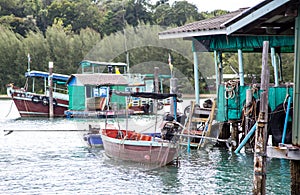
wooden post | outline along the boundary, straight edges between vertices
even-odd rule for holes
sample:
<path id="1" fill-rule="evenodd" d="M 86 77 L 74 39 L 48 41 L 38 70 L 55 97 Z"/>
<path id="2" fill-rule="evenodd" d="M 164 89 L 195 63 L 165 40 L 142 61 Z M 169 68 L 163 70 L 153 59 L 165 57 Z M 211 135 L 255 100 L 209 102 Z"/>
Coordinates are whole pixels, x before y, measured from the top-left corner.
<path id="1" fill-rule="evenodd" d="M 244 132 L 245 136 L 248 134 L 249 130 L 251 128 L 251 124 L 249 128 L 249 124 L 250 123 L 249 116 L 249 109 L 250 111 L 249 107 L 251 106 L 252 102 L 252 91 L 251 89 L 247 89 L 246 92 L 246 106 L 245 110 L 246 108 L 245 119 L 245 127 Z M 251 149 L 250 146 L 249 142 L 248 141 L 245 145 L 245 147 L 246 151 L 247 149 Z"/>
<path id="2" fill-rule="evenodd" d="M 259 116 L 257 124 L 257 129 L 255 135 L 255 142 L 254 165 L 254 177 L 253 184 L 254 182 L 253 190 L 253 194 L 260 194 L 265 195 L 266 179 L 266 150 L 267 134 L 268 108 L 268 96 L 269 78 L 268 55 L 269 42 L 264 40 L 263 45 L 262 67 L 261 80 L 261 88 L 262 94 L 261 92 L 260 111 Z"/>
<path id="3" fill-rule="evenodd" d="M 239 144 L 239 139 L 238 126 L 238 122 L 234 121 L 232 123 L 232 131 L 231 135 L 233 143 L 231 147 L 233 152 L 235 150 L 236 150 Z"/>
<path id="4" fill-rule="evenodd" d="M 54 114 L 53 109 L 53 75 L 52 77 L 53 71 L 53 62 L 49 62 L 49 84 L 48 82 L 49 86 L 49 118 L 53 118 Z"/>
<path id="5" fill-rule="evenodd" d="M 188 119 L 188 120 L 186 128 L 188 131 L 188 139 L 187 148 L 187 152 L 190 153 L 190 141 L 191 143 L 190 136 L 190 132 L 192 120 L 194 114 L 195 102 L 193 101 L 191 101 L 189 114 Z"/>
<path id="6" fill-rule="evenodd" d="M 291 195 L 295 195 L 299 194 L 300 190 L 300 165 L 299 161 L 295 160 L 291 160 L 290 164 L 291 178 Z"/>

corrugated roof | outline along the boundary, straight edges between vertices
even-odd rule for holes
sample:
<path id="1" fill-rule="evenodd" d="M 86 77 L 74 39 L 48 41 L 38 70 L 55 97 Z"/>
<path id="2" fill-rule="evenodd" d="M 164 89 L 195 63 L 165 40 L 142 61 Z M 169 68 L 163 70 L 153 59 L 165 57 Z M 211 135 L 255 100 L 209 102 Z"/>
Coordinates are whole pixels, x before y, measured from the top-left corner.
<path id="1" fill-rule="evenodd" d="M 69 83 L 74 77 L 77 79 L 77 83 L 81 83 L 83 85 L 91 85 L 95 86 L 106 85 L 128 85 L 128 82 L 124 76 L 120 74 L 110 74 L 96 73 L 94 74 L 72 74 L 70 79 L 69 79 L 67 83 Z"/>
<path id="2" fill-rule="evenodd" d="M 159 33 L 160 36 L 164 35 L 173 34 L 178 34 L 192 32 L 200 32 L 207 31 L 218 30 L 219 31 L 224 29 L 223 35 L 224 34 L 226 34 L 226 30 L 224 26 L 221 26 L 221 23 L 222 24 L 236 16 L 248 8 L 242 8 L 240 9 L 226 14 L 203 20 L 202 20 L 184 25 L 179 27 L 167 30 Z"/>

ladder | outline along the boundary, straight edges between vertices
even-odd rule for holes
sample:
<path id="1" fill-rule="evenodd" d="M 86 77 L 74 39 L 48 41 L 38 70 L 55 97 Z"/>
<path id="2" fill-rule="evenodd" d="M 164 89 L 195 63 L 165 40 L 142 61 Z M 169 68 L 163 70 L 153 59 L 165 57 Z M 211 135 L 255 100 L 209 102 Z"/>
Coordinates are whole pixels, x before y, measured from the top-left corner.
<path id="1" fill-rule="evenodd" d="M 206 139 L 211 140 L 217 140 L 219 135 L 219 132 L 217 132 L 217 137 L 211 137 L 211 133 L 216 107 L 216 102 L 214 99 L 211 110 L 203 109 L 195 109 L 195 101 L 191 101 L 190 107 L 190 111 L 185 123 L 184 127 L 181 133 L 181 145 L 186 145 L 189 147 L 198 148 L 198 149 L 203 146 L 207 143 Z M 206 114 L 202 114 L 204 110 Z M 206 115 L 209 117 L 202 117 Z M 200 129 L 197 127 L 200 126 Z"/>

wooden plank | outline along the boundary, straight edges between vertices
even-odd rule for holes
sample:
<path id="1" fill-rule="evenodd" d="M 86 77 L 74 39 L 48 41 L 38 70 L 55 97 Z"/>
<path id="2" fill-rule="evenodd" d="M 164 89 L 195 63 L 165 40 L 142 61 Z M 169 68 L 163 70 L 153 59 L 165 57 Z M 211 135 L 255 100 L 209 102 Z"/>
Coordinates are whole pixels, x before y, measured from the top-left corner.
<path id="1" fill-rule="evenodd" d="M 192 122 L 198 122 L 196 123 L 207 122 L 208 120 L 208 118 L 197 118 L 193 117 L 192 120 Z"/>

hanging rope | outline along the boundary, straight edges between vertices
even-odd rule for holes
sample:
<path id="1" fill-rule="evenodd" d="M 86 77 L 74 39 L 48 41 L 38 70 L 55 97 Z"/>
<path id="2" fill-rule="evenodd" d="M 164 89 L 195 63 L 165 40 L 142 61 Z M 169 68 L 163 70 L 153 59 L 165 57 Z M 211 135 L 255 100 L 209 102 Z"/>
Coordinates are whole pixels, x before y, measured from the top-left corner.
<path id="1" fill-rule="evenodd" d="M 5 118 L 9 116 L 8 115 L 11 113 L 13 102 L 12 100 L 9 111 L 5 117 Z"/>
<path id="2" fill-rule="evenodd" d="M 226 99 L 233 99 L 235 96 L 235 90 L 238 85 L 239 81 L 237 80 L 230 80 L 226 82 L 225 83 L 225 93 L 224 95 Z"/>

